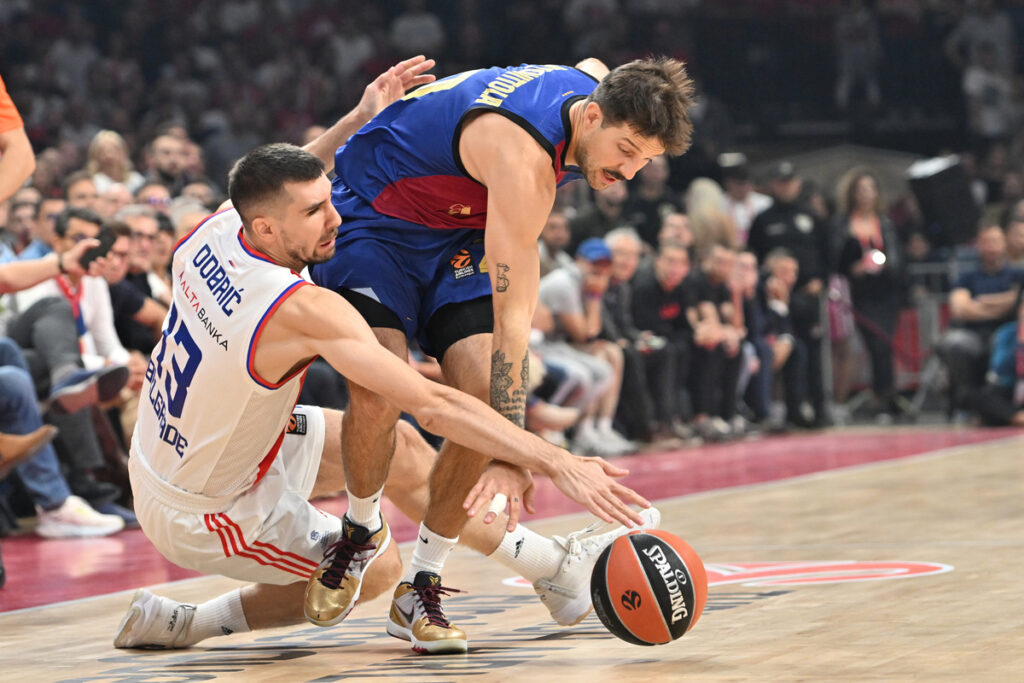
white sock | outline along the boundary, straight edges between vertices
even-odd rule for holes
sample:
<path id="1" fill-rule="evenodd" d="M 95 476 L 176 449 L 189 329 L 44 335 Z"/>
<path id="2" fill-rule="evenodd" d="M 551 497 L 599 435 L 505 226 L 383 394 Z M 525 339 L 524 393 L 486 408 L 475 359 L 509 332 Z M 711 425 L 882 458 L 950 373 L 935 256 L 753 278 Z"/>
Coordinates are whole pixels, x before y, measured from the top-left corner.
<path id="1" fill-rule="evenodd" d="M 489 557 L 495 560 L 507 568 L 517 572 L 524 578 L 532 583 L 540 579 L 553 577 L 559 570 L 566 555 L 565 550 L 553 540 L 540 535 L 519 524 L 513 532 L 506 531 L 499 546 Z"/>
<path id="2" fill-rule="evenodd" d="M 595 418 L 592 416 L 584 416 L 580 422 L 578 427 L 578 431 L 586 432 L 590 432 L 594 431 L 595 423 Z"/>
<path id="3" fill-rule="evenodd" d="M 240 589 L 236 589 L 198 605 L 191 626 L 187 640 L 188 644 L 194 644 L 207 638 L 251 631 L 245 618 L 240 597 Z"/>
<path id="4" fill-rule="evenodd" d="M 597 431 L 604 434 L 609 433 L 612 429 L 612 419 L 609 417 L 601 417 L 597 419 Z"/>
<path id="5" fill-rule="evenodd" d="M 349 491 L 348 496 L 349 506 L 345 515 L 350 521 L 371 531 L 376 531 L 381 528 L 380 513 L 380 504 L 383 488 L 382 486 L 378 491 L 365 498 L 356 497 Z"/>
<path id="6" fill-rule="evenodd" d="M 429 530 L 424 523 L 421 523 L 412 558 L 406 571 L 403 581 L 412 582 L 419 571 L 426 571 L 441 575 L 445 560 L 458 542 L 458 537 L 452 538 L 446 538 Z"/>

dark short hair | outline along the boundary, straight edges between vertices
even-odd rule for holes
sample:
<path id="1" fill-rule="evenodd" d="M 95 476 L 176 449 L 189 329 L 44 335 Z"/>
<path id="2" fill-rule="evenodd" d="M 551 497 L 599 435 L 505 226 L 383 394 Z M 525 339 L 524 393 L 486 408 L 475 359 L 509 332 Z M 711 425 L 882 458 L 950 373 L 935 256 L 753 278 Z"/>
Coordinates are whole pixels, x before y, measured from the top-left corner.
<path id="1" fill-rule="evenodd" d="M 12 214 L 19 209 L 23 207 L 27 206 L 32 208 L 33 218 L 35 218 L 38 209 L 39 203 L 28 201 L 18 201 L 10 205 L 9 210 L 9 214 Z"/>
<path id="2" fill-rule="evenodd" d="M 658 257 L 664 254 L 667 250 L 673 249 L 682 251 L 686 253 L 689 258 L 690 256 L 690 251 L 687 246 L 681 242 L 674 240 L 666 240 L 658 244 Z"/>
<path id="3" fill-rule="evenodd" d="M 323 174 L 323 163 L 319 158 L 297 146 L 285 143 L 271 143 L 255 148 L 235 163 L 228 176 L 228 194 L 235 209 L 239 212 L 244 225 L 249 226 L 250 217 L 249 212 L 258 204 L 281 192 L 286 182 L 302 182 L 315 180 Z"/>
<path id="4" fill-rule="evenodd" d="M 663 57 L 634 61 L 617 67 L 601 80 L 587 100 L 600 106 L 607 125 L 627 125 L 639 135 L 658 139 L 670 156 L 682 155 L 690 146 L 693 127 L 689 112 L 694 104 L 694 85 L 681 61 Z"/>
<path id="5" fill-rule="evenodd" d="M 73 172 L 67 176 L 62 184 L 62 198 L 66 200 L 68 199 L 68 192 L 73 185 L 84 180 L 89 180 L 90 182 L 94 182 L 90 173 L 84 169 L 80 169 L 80 170 Z"/>
<path id="6" fill-rule="evenodd" d="M 170 189 L 167 184 L 158 180 L 146 180 L 143 184 L 136 189 L 133 195 L 133 198 L 137 199 L 142 191 L 150 187 L 160 187 L 166 190 L 170 193 Z"/>
<path id="7" fill-rule="evenodd" d="M 94 224 L 102 228 L 103 222 L 100 216 L 92 210 L 82 207 L 68 207 L 59 214 L 56 219 L 54 228 L 57 236 L 61 237 L 65 236 L 71 219 L 76 218 L 80 220 Z"/>
<path id="8" fill-rule="evenodd" d="M 125 237 L 132 237 L 132 230 L 127 224 L 119 220 L 109 220 L 104 224 L 104 229 L 110 231 L 116 238 Z"/>

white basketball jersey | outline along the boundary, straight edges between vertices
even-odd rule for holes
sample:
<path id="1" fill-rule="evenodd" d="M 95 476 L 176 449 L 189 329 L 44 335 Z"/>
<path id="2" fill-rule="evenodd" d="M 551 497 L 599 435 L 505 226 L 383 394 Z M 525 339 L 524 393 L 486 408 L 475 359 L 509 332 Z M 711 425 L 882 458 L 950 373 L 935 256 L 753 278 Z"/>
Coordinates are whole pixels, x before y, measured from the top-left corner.
<path id="1" fill-rule="evenodd" d="M 275 264 L 244 241 L 239 214 L 231 209 L 210 216 L 176 246 L 172 262 L 173 303 L 164 322 L 162 338 L 151 355 L 139 404 L 138 419 L 132 445 L 161 479 L 185 491 L 213 497 L 229 496 L 247 490 L 264 474 L 278 452 L 304 379 L 306 366 L 277 383 L 258 376 L 254 367 L 254 349 L 265 324 L 277 307 L 301 286 L 310 284 L 290 269 Z"/>

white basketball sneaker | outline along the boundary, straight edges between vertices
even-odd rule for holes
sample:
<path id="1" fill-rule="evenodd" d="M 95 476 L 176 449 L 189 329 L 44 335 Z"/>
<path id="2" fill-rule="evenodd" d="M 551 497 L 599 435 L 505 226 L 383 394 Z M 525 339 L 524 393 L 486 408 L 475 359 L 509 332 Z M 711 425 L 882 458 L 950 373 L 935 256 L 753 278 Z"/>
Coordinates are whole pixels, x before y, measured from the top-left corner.
<path id="1" fill-rule="evenodd" d="M 180 603 L 167 598 L 155 595 L 144 589 L 139 589 L 133 595 L 128 611 L 122 620 L 114 641 L 115 648 L 175 649 L 188 647 L 191 643 L 185 642 L 196 611 L 196 605 Z"/>
<path id="2" fill-rule="evenodd" d="M 656 508 L 652 507 L 639 512 L 644 521 L 643 526 L 631 528 L 620 526 L 603 533 L 596 533 L 602 523 L 595 523 L 582 530 L 571 533 L 565 538 L 554 536 L 554 540 L 566 550 L 566 556 L 559 571 L 554 576 L 536 581 L 533 585 L 535 591 L 559 625 L 568 626 L 578 624 L 588 615 L 592 608 L 590 589 L 591 573 L 601 552 L 617 538 L 637 529 L 643 530 L 659 528 L 661 514 Z"/>

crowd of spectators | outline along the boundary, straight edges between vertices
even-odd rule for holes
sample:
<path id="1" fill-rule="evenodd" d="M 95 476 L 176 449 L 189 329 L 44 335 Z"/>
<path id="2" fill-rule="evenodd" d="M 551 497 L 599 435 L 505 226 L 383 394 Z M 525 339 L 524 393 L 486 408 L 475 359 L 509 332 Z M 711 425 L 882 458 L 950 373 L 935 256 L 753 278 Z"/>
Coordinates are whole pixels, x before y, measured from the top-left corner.
<path id="1" fill-rule="evenodd" d="M 578 452 L 607 455 L 826 426 L 850 416 L 842 408 L 856 389 L 871 396 L 860 416 L 891 422 L 907 410 L 894 373 L 900 312 L 924 296 L 947 297 L 952 324 L 935 351 L 948 369 L 950 415 L 973 411 L 987 424 L 1024 424 L 1024 310 L 1020 296 L 1024 250 L 1024 134 L 1019 133 L 1019 53 L 1011 16 L 987 0 L 978 0 L 961 16 L 945 2 L 618 2 L 611 0 L 488 2 L 317 3 L 302 1 L 32 3 L 16 0 L 0 5 L 0 70 L 23 115 L 25 135 L 34 149 L 32 168 L 0 200 L 0 322 L 0 534 L 35 514 L 37 534 L 52 537 L 110 534 L 135 523 L 124 467 L 146 366 L 170 302 L 172 245 L 222 202 L 227 167 L 250 147 L 273 138 L 304 142 L 356 98 L 370 77 L 408 51 L 439 55 L 439 74 L 506 61 L 561 61 L 595 53 L 613 65 L 652 50 L 689 58 L 707 88 L 697 112 L 694 150 L 679 160 L 656 158 L 632 180 L 595 193 L 578 183 L 562 189 L 539 239 L 542 277 L 533 337 L 527 427 Z M 923 57 L 888 74 L 880 66 L 892 35 L 933 38 L 946 68 L 962 85 L 965 134 L 960 152 L 981 221 L 975 247 L 957 250 L 951 284 L 917 276 L 917 265 L 946 262 L 911 194 L 894 192 L 871 168 L 850 168 L 836 187 L 819 187 L 791 161 L 776 161 L 765 176 L 756 174 L 731 126 L 744 101 L 771 83 L 724 98 L 729 82 L 715 82 L 714 52 L 694 26 L 742 26 L 766 19 L 766 4 L 833 27 L 837 46 L 831 103 L 847 112 L 860 96 L 871 110 L 883 107 L 894 88 L 887 80 L 924 67 Z M 301 401 L 342 408 L 346 400 L 345 383 L 325 364 L 313 364 Z M 870 385 L 864 388 L 853 375 L 858 344 L 870 359 Z M 80 259 L 97 238 L 109 245 L 108 255 L 89 269 Z M 38 263 L 39 276 L 9 281 L 4 267 Z M 432 360 L 415 354 L 409 361 L 432 379 L 443 380 Z M 750 42 L 744 58 L 757 62 L 757 41 Z"/>

